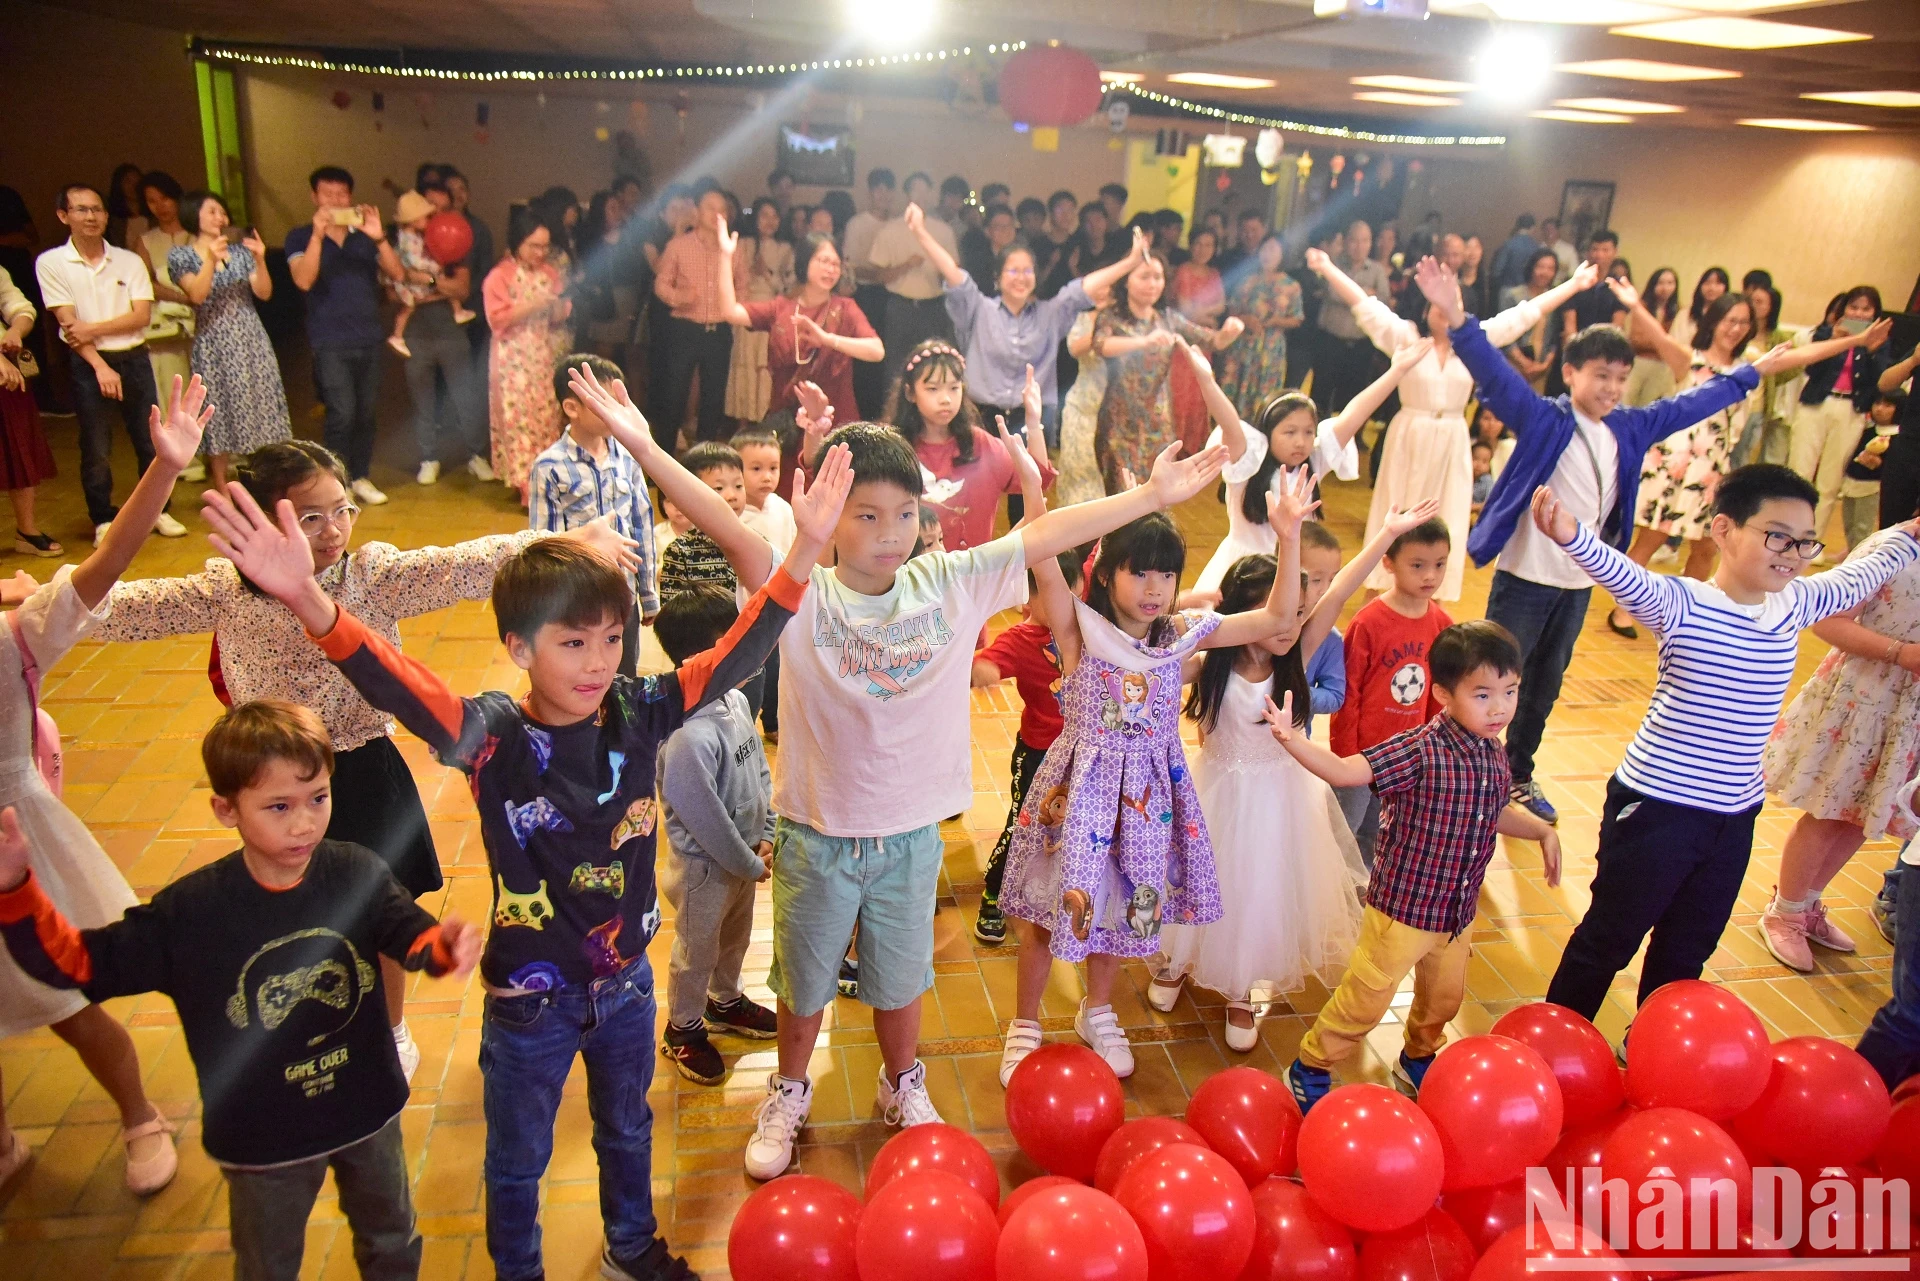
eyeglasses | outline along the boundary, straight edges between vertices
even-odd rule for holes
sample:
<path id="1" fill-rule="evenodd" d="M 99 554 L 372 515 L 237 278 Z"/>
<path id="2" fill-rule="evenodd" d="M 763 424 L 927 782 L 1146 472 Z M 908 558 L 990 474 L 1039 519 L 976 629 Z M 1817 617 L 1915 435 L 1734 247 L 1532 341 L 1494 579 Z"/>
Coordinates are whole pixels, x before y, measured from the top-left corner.
<path id="1" fill-rule="evenodd" d="M 1783 554 L 1791 550 L 1802 559 L 1810 561 L 1816 559 L 1824 551 L 1826 544 L 1820 539 L 1797 539 L 1782 531 L 1763 531 L 1763 538 L 1766 549 L 1773 554 Z"/>
<path id="2" fill-rule="evenodd" d="M 104 207 L 95 205 L 69 205 L 66 211 L 70 216 L 104 216 L 107 212 Z"/>
<path id="3" fill-rule="evenodd" d="M 310 512 L 299 517 L 298 524 L 303 533 L 309 536 L 317 535 L 324 527 L 331 526 L 343 530 L 349 527 L 360 513 L 360 508 L 351 504 L 344 504 L 330 513 Z"/>

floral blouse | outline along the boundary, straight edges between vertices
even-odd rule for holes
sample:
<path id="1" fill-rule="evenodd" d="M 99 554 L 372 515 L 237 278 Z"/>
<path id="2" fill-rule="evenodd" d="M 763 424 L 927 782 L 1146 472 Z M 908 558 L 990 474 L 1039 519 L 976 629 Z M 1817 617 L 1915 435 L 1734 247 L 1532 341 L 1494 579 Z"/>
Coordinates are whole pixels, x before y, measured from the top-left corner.
<path id="1" fill-rule="evenodd" d="M 367 703 L 313 642 L 291 610 L 248 586 L 230 561 L 216 557 L 201 574 L 118 583 L 110 593 L 110 615 L 93 631 L 93 640 L 140 641 L 212 632 L 217 640 L 222 676 L 235 703 L 264 698 L 284 699 L 313 709 L 326 725 L 335 751 L 350 751 L 393 731 L 393 720 Z M 398 621 L 489 596 L 498 567 L 532 542 L 550 535 L 541 530 L 478 538 L 452 546 L 404 551 L 388 543 L 372 542 L 357 548 L 317 577 L 328 595 L 391 644 L 399 647 Z"/>

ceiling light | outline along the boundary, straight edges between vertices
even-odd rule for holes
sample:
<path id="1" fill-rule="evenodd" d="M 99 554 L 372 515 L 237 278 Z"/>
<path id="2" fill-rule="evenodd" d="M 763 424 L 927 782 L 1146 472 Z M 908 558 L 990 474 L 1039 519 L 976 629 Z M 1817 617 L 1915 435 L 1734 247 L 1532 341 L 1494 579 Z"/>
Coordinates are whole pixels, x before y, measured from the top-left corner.
<path id="1" fill-rule="evenodd" d="M 889 48 L 903 47 L 919 41 L 934 25 L 936 0 L 842 0 L 846 27 L 871 44 Z"/>
<path id="2" fill-rule="evenodd" d="M 1442 94 L 1466 92 L 1473 87 L 1470 83 L 1399 75 L 1372 75 L 1352 78 L 1349 83 L 1357 87 Z"/>
<path id="3" fill-rule="evenodd" d="M 1555 106 L 1597 112 L 1606 112 L 1636 115 L 1670 114 L 1684 112 L 1684 107 L 1671 104 L 1605 97 L 1555 99 Z"/>
<path id="4" fill-rule="evenodd" d="M 1475 57 L 1475 75 L 1479 90 L 1491 97 L 1512 101 L 1530 97 L 1540 89 L 1550 74 L 1551 51 L 1545 39 L 1529 31 L 1516 28 L 1503 28 L 1496 31 Z"/>
<path id="5" fill-rule="evenodd" d="M 1461 99 L 1454 97 L 1419 94 L 1394 91 L 1364 91 L 1353 94 L 1354 100 L 1408 106 L 1452 107 L 1460 105 Z"/>
<path id="6" fill-rule="evenodd" d="M 1679 82 L 1739 78 L 1742 72 L 1637 59 L 1605 59 L 1593 61 L 1560 64 L 1556 69 L 1562 72 L 1607 78 L 1652 82 Z"/>
<path id="7" fill-rule="evenodd" d="M 1564 109 L 1537 109 L 1529 113 L 1534 118 L 1576 123 L 1605 124 L 1632 123 L 1633 116 L 1614 113 Z"/>
<path id="8" fill-rule="evenodd" d="M 1870 131 L 1869 126 L 1846 122 L 1792 118 L 1747 118 L 1736 121 L 1739 125 L 1784 130 L 1818 132 L 1851 132 Z"/>
<path id="9" fill-rule="evenodd" d="M 1612 28 L 1609 34 L 1744 50 L 1781 48 L 1869 40 L 1870 34 L 1737 17 L 1698 17 Z"/>
<path id="10" fill-rule="evenodd" d="M 1826 3 L 1826 0 L 1682 0 L 1683 8 L 1700 12 L 1741 13 L 1784 10 Z"/>
<path id="11" fill-rule="evenodd" d="M 1102 81 L 1125 83 L 1142 83 L 1145 79 L 1145 74 L 1136 72 L 1101 70 L 1100 74 Z"/>
<path id="12" fill-rule="evenodd" d="M 1800 95 L 1801 98 L 1858 105 L 1897 108 L 1911 108 L 1920 107 L 1920 92 L 1900 90 L 1873 90 L 1869 91 L 1845 91 L 1826 93 L 1809 93 Z"/>
<path id="13" fill-rule="evenodd" d="M 1274 87 L 1276 80 L 1208 72 L 1184 72 L 1170 75 L 1166 78 L 1171 82 L 1183 84 L 1232 89 L 1260 89 Z"/>
<path id="14" fill-rule="evenodd" d="M 1686 7 L 1646 2 L 1642 0 L 1430 0 L 1430 7 L 1435 12 L 1458 15 L 1485 11 L 1502 20 L 1577 25 L 1607 25 L 1655 21 L 1686 16 Z"/>

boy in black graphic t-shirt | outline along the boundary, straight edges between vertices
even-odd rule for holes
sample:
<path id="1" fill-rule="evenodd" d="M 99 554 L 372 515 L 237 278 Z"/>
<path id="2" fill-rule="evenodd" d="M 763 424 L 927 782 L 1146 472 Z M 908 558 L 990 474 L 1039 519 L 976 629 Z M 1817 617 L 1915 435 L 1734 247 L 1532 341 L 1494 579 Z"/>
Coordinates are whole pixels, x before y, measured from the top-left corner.
<path id="1" fill-rule="evenodd" d="M 463 976 L 473 969 L 481 944 L 478 928 L 451 917 L 439 924 L 417 906 L 379 858 L 361 846 L 323 839 L 330 814 L 333 755 L 327 731 L 311 710 L 274 700 L 233 707 L 209 732 L 202 746 L 217 818 L 240 833 L 242 849 L 177 881 L 109 926 L 78 932 L 63 918 L 28 872 L 26 847 L 10 809 L 0 812 L 0 934 L 21 969 L 52 986 L 81 989 L 92 1000 L 161 991 L 176 1004 L 203 1095 L 203 1144 L 228 1177 L 236 1274 L 243 1281 L 297 1281 L 308 1214 L 331 1165 L 365 1281 L 408 1281 L 418 1275 L 422 1242 L 415 1231 L 398 1116 L 409 1096 L 386 1019 L 378 955 L 390 956 L 411 970 Z"/>

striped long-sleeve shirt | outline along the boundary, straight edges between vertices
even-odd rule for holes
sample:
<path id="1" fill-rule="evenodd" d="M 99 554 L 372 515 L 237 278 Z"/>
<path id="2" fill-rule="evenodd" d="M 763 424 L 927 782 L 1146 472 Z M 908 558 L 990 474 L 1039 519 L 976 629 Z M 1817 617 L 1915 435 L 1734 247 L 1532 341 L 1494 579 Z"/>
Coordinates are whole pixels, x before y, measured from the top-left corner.
<path id="1" fill-rule="evenodd" d="M 1566 549 L 1571 558 L 1658 638 L 1658 680 L 1648 711 L 1615 776 L 1640 793 L 1678 804 L 1724 813 L 1738 813 L 1759 804 L 1765 796 L 1760 758 L 1794 672 L 1800 631 L 1821 619 L 1856 605 L 1920 555 L 1920 544 L 1910 537 L 1889 537 L 1879 549 L 1828 572 L 1794 580 L 1756 606 L 1740 605 L 1711 583 L 1651 573 L 1598 539 L 1583 523 Z"/>

